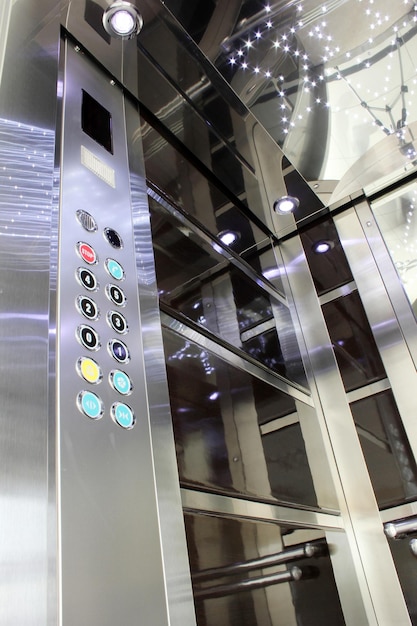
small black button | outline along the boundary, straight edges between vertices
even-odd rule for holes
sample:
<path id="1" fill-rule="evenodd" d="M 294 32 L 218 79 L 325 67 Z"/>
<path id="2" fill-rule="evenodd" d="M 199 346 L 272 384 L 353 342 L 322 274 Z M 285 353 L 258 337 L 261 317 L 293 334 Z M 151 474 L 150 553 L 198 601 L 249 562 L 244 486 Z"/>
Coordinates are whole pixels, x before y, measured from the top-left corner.
<path id="1" fill-rule="evenodd" d="M 97 332 L 90 326 L 82 325 L 77 328 L 77 335 L 82 345 L 87 348 L 91 350 L 96 350 L 100 347 L 99 336 Z"/>
<path id="2" fill-rule="evenodd" d="M 95 276 L 91 270 L 84 268 L 77 268 L 77 277 L 81 285 L 86 289 L 90 291 L 93 291 L 97 289 L 97 280 Z"/>
<path id="3" fill-rule="evenodd" d="M 87 318 L 91 320 L 94 320 L 98 318 L 99 311 L 96 303 L 92 299 L 85 296 L 78 296 L 77 301 L 77 307 L 80 312 Z"/>
<path id="4" fill-rule="evenodd" d="M 106 228 L 105 227 L 104 232 L 105 237 L 112 247 L 119 249 L 123 247 L 123 242 L 119 234 L 114 229 L 110 228 Z"/>
<path id="5" fill-rule="evenodd" d="M 106 293 L 109 299 L 115 304 L 119 306 L 123 306 L 126 302 L 126 298 L 124 293 L 122 289 L 115 285 L 109 284 L 106 287 Z"/>
<path id="6" fill-rule="evenodd" d="M 119 333 L 123 334 L 127 332 L 128 328 L 126 319 L 123 315 L 115 311 L 109 311 L 107 315 L 108 322 L 112 329 Z"/>
<path id="7" fill-rule="evenodd" d="M 109 349 L 110 353 L 117 361 L 121 363 L 125 363 L 130 360 L 130 356 L 129 351 L 126 345 L 122 342 L 118 340 L 111 340 L 109 343 Z"/>

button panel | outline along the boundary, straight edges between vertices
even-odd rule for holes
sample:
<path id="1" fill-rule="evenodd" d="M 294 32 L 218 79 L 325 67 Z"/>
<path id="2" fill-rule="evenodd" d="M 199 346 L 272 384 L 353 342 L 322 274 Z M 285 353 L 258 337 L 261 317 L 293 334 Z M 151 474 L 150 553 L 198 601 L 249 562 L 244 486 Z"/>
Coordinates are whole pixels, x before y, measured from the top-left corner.
<path id="1" fill-rule="evenodd" d="M 91 241 L 77 241 L 75 248 L 78 256 L 85 265 L 81 265 L 75 269 L 75 276 L 78 284 L 81 289 L 75 299 L 75 308 L 79 316 L 86 319 L 88 323 L 79 323 L 74 330 L 81 347 L 88 352 L 84 355 L 80 354 L 76 363 L 75 368 L 80 380 L 86 385 L 91 385 L 91 391 L 88 387 L 79 390 L 76 400 L 76 404 L 81 414 L 93 420 L 98 420 L 107 414 L 115 424 L 125 430 L 133 429 L 136 420 L 133 408 L 117 398 L 132 396 L 134 387 L 131 376 L 128 372 L 114 367 L 115 362 L 128 367 L 131 360 L 131 354 L 127 343 L 118 339 L 117 335 L 125 335 L 128 339 L 129 327 L 127 317 L 119 311 L 108 307 L 110 303 L 119 308 L 125 307 L 124 313 L 129 312 L 125 291 L 117 284 L 111 283 L 108 279 L 121 283 L 126 277 L 124 263 L 117 259 L 117 251 L 123 248 L 122 238 L 117 231 L 107 226 L 102 231 L 105 243 L 113 248 L 113 256 L 106 256 L 99 241 L 92 238 L 97 237 L 96 231 L 100 231 L 100 223 L 94 216 L 81 209 L 76 213 L 77 223 L 92 237 Z M 100 309 L 103 310 L 107 331 L 103 330 Z M 106 375 L 106 364 L 109 358 L 114 363 Z M 93 358 L 88 355 L 92 351 L 98 356 Z M 104 261 L 100 262 L 98 251 L 102 254 Z M 105 336 L 106 333 L 115 333 L 116 336 Z M 102 349 L 103 344 L 107 346 L 107 351 Z M 104 288 L 99 287 L 102 280 Z"/>

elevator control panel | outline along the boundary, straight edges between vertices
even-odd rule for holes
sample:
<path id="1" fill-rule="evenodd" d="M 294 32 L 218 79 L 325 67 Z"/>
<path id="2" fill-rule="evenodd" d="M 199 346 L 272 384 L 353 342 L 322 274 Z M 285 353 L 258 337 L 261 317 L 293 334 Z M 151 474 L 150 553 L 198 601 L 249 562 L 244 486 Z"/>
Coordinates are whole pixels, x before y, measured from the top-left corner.
<path id="1" fill-rule="evenodd" d="M 133 428 L 136 419 L 134 410 L 128 403 L 127 397 L 133 392 L 134 386 L 131 375 L 118 366 L 128 364 L 132 358 L 128 345 L 128 336 L 129 327 L 127 317 L 120 309 L 128 309 L 126 296 L 123 290 L 123 282 L 127 279 L 122 261 L 114 258 L 116 252 L 123 250 L 123 239 L 116 229 L 107 226 L 103 230 L 103 236 L 109 247 L 109 252 L 114 256 L 101 259 L 93 245 L 86 241 L 77 241 L 75 248 L 78 257 L 85 265 L 78 265 L 75 270 L 75 280 L 79 283 L 80 291 L 75 300 L 75 307 L 80 319 L 76 329 L 76 335 L 81 347 L 95 355 L 95 359 L 86 355 L 79 355 L 76 364 L 76 370 L 84 387 L 77 396 L 77 407 L 84 416 L 94 420 L 102 419 L 106 412 L 105 401 L 100 393 L 101 385 L 109 385 L 115 396 L 109 400 L 109 414 L 116 424 L 125 429 Z M 85 210 L 77 210 L 76 215 L 80 227 L 90 234 L 90 239 L 94 239 L 91 233 L 99 233 L 99 225 L 100 220 Z M 104 377 L 100 356 L 102 350 L 107 350 L 114 363 Z M 98 302 L 100 290 L 104 290 L 107 300 L 105 310 L 101 310 Z M 95 324 L 103 316 L 106 323 L 100 333 Z M 121 335 L 127 335 L 126 340 L 122 342 Z"/>
<path id="2" fill-rule="evenodd" d="M 124 120 L 125 109 L 123 93 L 113 82 L 94 70 L 79 49 L 68 44 L 67 75 L 64 96 L 64 130 L 63 134 L 60 220 L 59 311 L 60 394 L 63 420 L 69 412 L 68 427 L 75 430 L 79 420 L 85 420 L 108 429 L 112 426 L 129 432 L 136 426 L 144 393 L 138 289 L 137 285 L 127 142 Z"/>

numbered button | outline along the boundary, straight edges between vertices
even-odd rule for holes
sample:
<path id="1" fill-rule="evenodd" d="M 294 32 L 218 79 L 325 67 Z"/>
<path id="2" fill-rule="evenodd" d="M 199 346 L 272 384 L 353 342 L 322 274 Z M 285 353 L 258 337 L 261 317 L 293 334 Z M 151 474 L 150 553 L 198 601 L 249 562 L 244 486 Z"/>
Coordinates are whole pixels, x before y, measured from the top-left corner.
<path id="1" fill-rule="evenodd" d="M 114 370 L 110 372 L 109 379 L 111 386 L 118 392 L 123 395 L 129 395 L 132 391 L 133 386 L 130 377 L 124 372 L 120 370 Z"/>
<path id="2" fill-rule="evenodd" d="M 96 304 L 92 299 L 85 296 L 78 296 L 76 303 L 77 303 L 77 307 L 80 313 L 90 320 L 94 320 L 98 318 L 99 314 L 99 310 Z"/>
<path id="3" fill-rule="evenodd" d="M 89 291 L 93 291 L 97 290 L 98 286 L 97 280 L 93 272 L 87 268 L 83 268 L 79 267 L 77 270 L 77 278 L 79 282 L 85 289 Z"/>
<path id="4" fill-rule="evenodd" d="M 77 401 L 77 405 L 80 411 L 85 415 L 90 418 L 94 420 L 100 419 L 103 415 L 104 409 L 102 400 L 94 393 L 87 391 L 82 391 L 78 394 Z"/>
<path id="5" fill-rule="evenodd" d="M 115 423 L 125 429 L 130 429 L 134 427 L 135 421 L 135 417 L 133 411 L 127 404 L 117 402 L 112 405 L 111 410 L 111 416 Z"/>
<path id="6" fill-rule="evenodd" d="M 99 334 L 91 327 L 86 325 L 82 325 L 77 328 L 77 336 L 81 344 L 85 347 L 90 350 L 98 350 L 100 347 Z"/>
<path id="7" fill-rule="evenodd" d="M 85 357 L 79 357 L 77 364 L 77 370 L 79 374 L 83 379 L 92 384 L 98 384 L 102 379 L 102 373 L 101 369 L 97 363 L 92 359 Z"/>
<path id="8" fill-rule="evenodd" d="M 92 265 L 98 263 L 98 257 L 93 247 L 88 244 L 84 242 L 77 242 L 77 251 L 79 255 L 87 264 Z"/>
<path id="9" fill-rule="evenodd" d="M 123 280 L 125 276 L 125 273 L 122 265 L 115 260 L 108 257 L 105 262 L 105 267 L 111 277 L 112 276 L 115 280 Z"/>
<path id="10" fill-rule="evenodd" d="M 126 345 L 122 342 L 114 339 L 109 342 L 108 347 L 110 353 L 112 357 L 116 360 L 121 363 L 126 363 L 130 360 L 130 356 L 129 351 Z"/>
<path id="11" fill-rule="evenodd" d="M 111 328 L 115 331 L 121 334 L 125 334 L 128 330 L 127 322 L 125 318 L 121 313 L 114 311 L 109 311 L 107 314 L 107 320 Z"/>
<path id="12" fill-rule="evenodd" d="M 106 294 L 110 301 L 119 306 L 124 306 L 126 302 L 126 298 L 124 293 L 122 289 L 117 286 L 109 283 L 106 287 Z"/>

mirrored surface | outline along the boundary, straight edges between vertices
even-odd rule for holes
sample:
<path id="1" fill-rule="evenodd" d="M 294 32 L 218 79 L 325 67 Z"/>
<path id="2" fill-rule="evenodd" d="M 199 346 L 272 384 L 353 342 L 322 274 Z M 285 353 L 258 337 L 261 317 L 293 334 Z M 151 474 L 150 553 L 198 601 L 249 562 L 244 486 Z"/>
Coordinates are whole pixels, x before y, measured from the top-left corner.
<path id="1" fill-rule="evenodd" d="M 293 528 L 274 524 L 186 513 L 185 520 L 198 626 L 297 626 L 320 626 L 324 625 L 341 626 L 345 624 L 335 583 L 327 544 L 322 531 L 305 528 Z M 307 543 L 317 549 L 317 557 L 296 557 L 287 561 L 289 550 L 302 551 Z M 256 559 L 272 555 L 282 560 L 267 567 L 256 565 Z M 300 571 L 301 579 L 286 581 L 295 566 Z M 259 580 L 259 587 L 252 590 L 245 588 L 249 584 L 255 584 Z M 267 576 L 276 578 L 272 583 L 267 581 Z"/>
<path id="2" fill-rule="evenodd" d="M 386 391 L 352 403 L 351 408 L 370 476 L 378 503 L 380 507 L 397 504 L 417 498 L 417 468 L 391 391 Z"/>
<path id="3" fill-rule="evenodd" d="M 294 399 L 263 381 L 225 362 L 212 352 L 192 341 L 164 328 L 164 345 L 174 431 L 180 479 L 183 485 L 196 487 L 215 492 L 241 495 L 262 500 L 277 500 L 288 503 L 317 507 L 317 500 L 307 460 L 304 442 L 299 423 Z M 278 419 L 275 432 L 261 436 L 260 425 L 268 423 Z"/>

